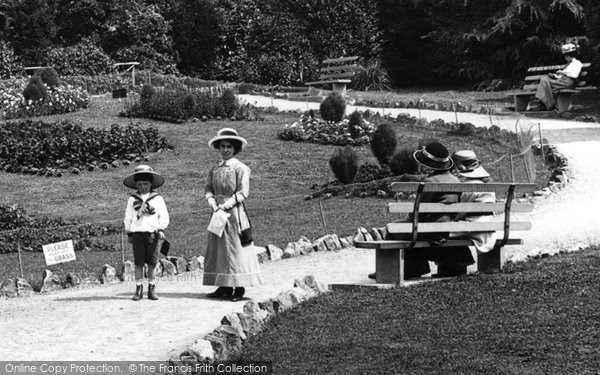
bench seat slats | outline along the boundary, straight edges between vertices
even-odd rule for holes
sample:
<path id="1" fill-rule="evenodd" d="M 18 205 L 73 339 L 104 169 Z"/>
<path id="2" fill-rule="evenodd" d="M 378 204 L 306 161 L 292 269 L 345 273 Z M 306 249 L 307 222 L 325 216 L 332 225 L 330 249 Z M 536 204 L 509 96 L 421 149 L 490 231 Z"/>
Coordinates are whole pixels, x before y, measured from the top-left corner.
<path id="1" fill-rule="evenodd" d="M 448 232 L 473 232 L 496 231 L 504 231 L 504 222 L 478 222 L 461 221 L 457 222 L 418 222 L 418 232 L 421 233 Z M 387 223 L 387 229 L 389 233 L 400 234 L 412 234 L 413 224 L 411 223 Z M 532 226 L 531 222 L 521 221 L 510 221 L 510 230 L 530 230 Z"/>
<path id="2" fill-rule="evenodd" d="M 329 83 L 349 83 L 352 81 L 349 79 L 339 79 L 337 80 L 328 80 L 322 81 L 308 82 L 304 84 L 306 85 L 313 85 Z"/>
<path id="3" fill-rule="evenodd" d="M 423 192 L 445 192 L 450 193 L 454 192 L 458 193 L 463 192 L 495 192 L 499 193 L 508 191 L 510 183 L 497 183 L 475 184 L 453 183 L 426 183 Z M 390 189 L 395 192 L 415 192 L 420 183 L 418 182 L 395 182 L 390 185 Z M 535 184 L 515 184 L 515 193 L 530 193 L 539 190 Z"/>
<path id="4" fill-rule="evenodd" d="M 354 246 L 358 248 L 364 248 L 390 250 L 404 248 L 406 248 L 410 245 L 411 241 L 392 240 L 379 240 L 377 241 L 355 241 Z M 473 245 L 472 241 L 465 239 L 451 239 L 439 247 L 466 246 L 471 246 Z M 508 238 L 506 245 L 515 245 L 522 244 L 523 240 L 519 238 Z M 429 248 L 432 246 L 426 241 L 417 241 L 414 246 L 414 248 Z M 497 243 L 502 242 L 499 239 Z"/>
<path id="5" fill-rule="evenodd" d="M 437 203 L 421 203 L 419 207 L 419 213 L 467 213 L 490 212 L 501 213 L 505 211 L 505 203 L 455 203 L 451 204 Z M 394 202 L 388 204 L 388 212 L 393 213 L 411 213 L 414 209 L 414 203 L 410 202 Z M 531 212 L 533 209 L 533 205 L 527 204 L 513 203 L 510 208 L 511 212 Z"/>
<path id="6" fill-rule="evenodd" d="M 551 71 L 555 71 L 561 69 L 566 65 L 564 64 L 560 65 L 540 66 L 531 67 L 527 69 L 528 72 Z M 591 63 L 582 63 L 582 68 L 587 68 L 591 66 Z"/>
<path id="7" fill-rule="evenodd" d="M 346 71 L 350 71 L 359 69 L 358 65 L 353 64 L 351 65 L 350 65 L 330 66 L 321 68 L 320 71 L 324 73 L 327 72 Z"/>
<path id="8" fill-rule="evenodd" d="M 352 61 L 354 61 L 358 59 L 358 56 L 349 56 L 351 57 L 332 58 L 327 59 L 323 60 L 323 64 L 342 63 Z"/>

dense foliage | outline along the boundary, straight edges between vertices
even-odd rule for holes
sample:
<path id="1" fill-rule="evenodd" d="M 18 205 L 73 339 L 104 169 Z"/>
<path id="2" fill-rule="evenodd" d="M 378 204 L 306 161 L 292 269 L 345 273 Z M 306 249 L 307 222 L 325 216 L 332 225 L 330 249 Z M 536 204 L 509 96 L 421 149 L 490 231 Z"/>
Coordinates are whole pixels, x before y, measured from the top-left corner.
<path id="1" fill-rule="evenodd" d="M 329 161 L 330 168 L 331 168 L 338 181 L 345 185 L 353 182 L 358 171 L 358 156 L 354 149 L 348 145 L 344 147 L 335 148 L 334 152 Z"/>
<path id="2" fill-rule="evenodd" d="M 100 226 L 92 224 L 86 225 L 77 225 L 77 223 L 67 222 L 61 218 L 37 217 L 32 217 L 21 207 L 10 205 L 0 204 L 0 232 L 5 232 L 0 234 L 0 253 L 17 252 L 17 242 L 21 242 L 21 251 L 42 251 L 42 245 L 62 241 L 68 239 L 73 239 L 74 250 L 92 249 L 100 244 L 94 243 L 93 238 L 104 235 L 110 234 L 119 233 L 120 228 L 112 226 Z M 16 229 L 24 229 L 19 231 Z"/>
<path id="3" fill-rule="evenodd" d="M 181 72 L 202 78 L 275 85 L 300 85 L 317 77 L 319 64 L 324 58 L 357 55 L 363 68 L 356 77 L 355 88 L 372 89 L 386 87 L 388 83 L 393 87 L 412 85 L 469 84 L 501 79 L 498 89 L 520 80 L 527 66 L 562 63 L 559 46 L 566 41 L 578 42 L 584 60 L 599 64 L 600 39 L 599 4 L 588 0 L 502 0 L 490 2 L 467 0 L 337 0 L 32 0 L 11 0 L 0 3 L 0 75 L 14 74 L 19 69 L 17 60 L 26 66 L 52 66 L 61 74 L 94 74 L 108 72 L 113 62 L 139 61 L 140 68 L 162 73 Z M 597 82 L 595 72 L 588 77 Z"/>
<path id="4" fill-rule="evenodd" d="M 119 160 L 129 160 L 140 156 L 146 152 L 154 152 L 164 149 L 173 149 L 165 138 L 159 135 L 158 130 L 154 127 L 143 128 L 139 125 L 131 124 L 125 127 L 114 124 L 108 129 L 83 128 L 82 124 L 78 121 L 64 120 L 49 123 L 39 120 L 23 120 L 19 121 L 7 122 L 0 126 L 0 168 L 8 172 L 34 174 L 52 176 L 61 176 L 65 168 L 77 172 L 85 168 L 91 170 L 97 167 L 106 168 L 110 165 L 118 166 Z"/>
<path id="5" fill-rule="evenodd" d="M 41 81 L 41 77 L 33 75 L 32 79 L 36 82 L 32 85 L 28 83 L 23 89 L 21 86 L 24 82 L 19 81 L 4 85 L 0 85 L 0 119 L 10 119 L 68 113 L 77 111 L 82 108 L 86 108 L 89 104 L 89 96 L 83 88 L 66 85 L 60 86 L 48 91 L 46 87 Z"/>

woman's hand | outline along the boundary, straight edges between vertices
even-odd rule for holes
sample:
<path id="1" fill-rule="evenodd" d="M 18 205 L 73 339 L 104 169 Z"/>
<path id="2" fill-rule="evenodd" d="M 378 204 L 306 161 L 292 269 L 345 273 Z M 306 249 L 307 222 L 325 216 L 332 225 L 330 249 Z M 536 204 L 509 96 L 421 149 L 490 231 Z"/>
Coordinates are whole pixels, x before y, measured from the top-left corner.
<path id="1" fill-rule="evenodd" d="M 164 238 L 165 240 L 165 235 L 163 230 L 159 230 L 158 233 L 159 239 L 163 240 Z"/>

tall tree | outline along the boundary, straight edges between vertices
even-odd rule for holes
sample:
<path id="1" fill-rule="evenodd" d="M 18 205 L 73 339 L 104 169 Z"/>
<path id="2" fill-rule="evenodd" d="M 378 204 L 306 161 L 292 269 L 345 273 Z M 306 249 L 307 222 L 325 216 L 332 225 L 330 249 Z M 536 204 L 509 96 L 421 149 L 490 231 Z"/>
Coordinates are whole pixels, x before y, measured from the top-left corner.
<path id="1" fill-rule="evenodd" d="M 13 47 L 16 54 L 20 56 L 25 65 L 43 65 L 46 61 L 46 53 L 51 44 L 51 40 L 56 34 L 56 27 L 51 9 L 47 0 L 22 0 L 11 2 L 7 11 L 7 15 L 10 20 L 10 26 L 7 32 L 7 38 Z"/>

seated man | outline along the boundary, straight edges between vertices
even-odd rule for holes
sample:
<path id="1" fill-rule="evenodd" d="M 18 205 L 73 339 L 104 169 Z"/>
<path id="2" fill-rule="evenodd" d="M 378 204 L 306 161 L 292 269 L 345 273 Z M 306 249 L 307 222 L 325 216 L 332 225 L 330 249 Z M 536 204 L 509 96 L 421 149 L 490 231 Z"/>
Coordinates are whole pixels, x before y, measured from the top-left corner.
<path id="1" fill-rule="evenodd" d="M 576 58 L 577 46 L 572 43 L 568 43 L 561 46 L 561 51 L 567 63 L 563 68 L 555 73 L 551 73 L 547 76 L 541 78 L 535 96 L 539 101 L 538 109 L 543 110 L 553 110 L 556 105 L 556 101 L 554 97 L 558 90 L 574 88 L 582 69 L 582 63 Z"/>

